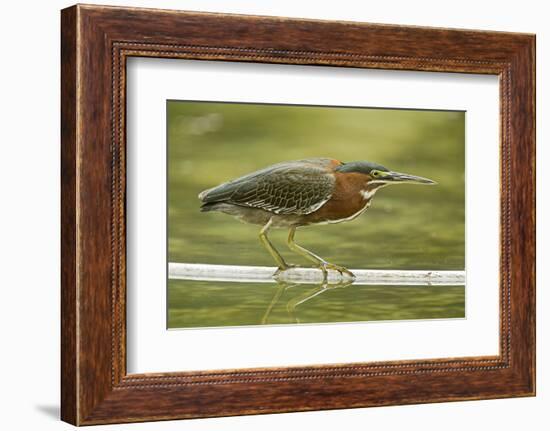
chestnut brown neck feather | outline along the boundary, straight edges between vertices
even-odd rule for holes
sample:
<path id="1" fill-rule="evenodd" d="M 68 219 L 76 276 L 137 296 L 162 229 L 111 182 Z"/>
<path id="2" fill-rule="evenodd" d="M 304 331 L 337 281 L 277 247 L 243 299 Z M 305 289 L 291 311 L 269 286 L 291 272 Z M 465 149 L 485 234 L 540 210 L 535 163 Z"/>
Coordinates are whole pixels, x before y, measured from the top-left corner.
<path id="1" fill-rule="evenodd" d="M 369 202 L 372 197 L 366 198 L 361 192 L 372 191 L 376 190 L 381 184 L 373 184 L 371 188 L 367 184 L 369 178 L 367 175 L 359 173 L 341 173 L 335 172 L 336 181 L 333 193 L 331 199 L 318 210 L 310 214 L 305 217 L 308 222 L 315 223 L 330 221 L 347 219 L 360 212 Z"/>

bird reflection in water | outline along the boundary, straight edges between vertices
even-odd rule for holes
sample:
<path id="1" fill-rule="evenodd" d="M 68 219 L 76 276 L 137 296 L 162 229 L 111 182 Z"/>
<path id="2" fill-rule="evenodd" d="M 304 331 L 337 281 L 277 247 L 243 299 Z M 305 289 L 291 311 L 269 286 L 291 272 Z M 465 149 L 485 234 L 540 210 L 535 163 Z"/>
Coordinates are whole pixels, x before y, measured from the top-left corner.
<path id="1" fill-rule="evenodd" d="M 297 308 L 316 297 L 324 293 L 338 289 L 345 288 L 353 284 L 353 280 L 342 279 L 339 283 L 328 283 L 327 281 L 317 284 L 309 284 L 312 288 L 294 296 L 286 302 L 286 309 L 291 321 L 294 323 L 301 323 L 297 313 Z M 277 280 L 277 288 L 273 297 L 261 321 L 261 324 L 268 324 L 269 317 L 271 314 L 274 308 L 279 302 L 284 293 L 297 286 L 304 286 L 304 283 L 288 282 Z"/>

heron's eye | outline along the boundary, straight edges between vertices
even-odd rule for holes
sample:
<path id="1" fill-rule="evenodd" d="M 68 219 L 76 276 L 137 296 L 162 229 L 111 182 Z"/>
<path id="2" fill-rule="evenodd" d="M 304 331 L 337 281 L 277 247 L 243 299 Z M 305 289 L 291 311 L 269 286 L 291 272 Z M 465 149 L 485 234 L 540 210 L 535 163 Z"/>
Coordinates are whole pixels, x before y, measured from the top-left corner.
<path id="1" fill-rule="evenodd" d="M 374 178 L 380 177 L 380 172 L 376 170 L 372 170 L 371 172 L 371 176 L 376 177 Z"/>

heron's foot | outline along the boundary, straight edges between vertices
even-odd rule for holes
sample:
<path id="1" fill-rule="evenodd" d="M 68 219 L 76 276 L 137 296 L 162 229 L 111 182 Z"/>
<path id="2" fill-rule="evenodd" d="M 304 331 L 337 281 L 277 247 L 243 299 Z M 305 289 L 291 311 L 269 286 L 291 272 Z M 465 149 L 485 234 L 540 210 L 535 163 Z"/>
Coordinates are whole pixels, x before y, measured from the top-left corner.
<path id="1" fill-rule="evenodd" d="M 319 268 L 323 273 L 323 278 L 325 282 L 328 280 L 328 270 L 332 270 L 336 271 L 344 278 L 350 278 L 351 280 L 355 280 L 355 275 L 350 271 L 346 268 L 338 265 L 327 262 L 320 262 Z"/>
<path id="2" fill-rule="evenodd" d="M 324 286 L 328 284 L 328 270 L 334 270 L 340 274 L 340 280 L 331 281 L 331 284 L 348 284 L 352 282 L 356 279 L 355 275 L 350 271 L 347 268 L 324 261 L 323 261 L 318 264 L 313 266 L 305 266 L 301 265 L 287 264 L 278 268 L 273 275 L 274 278 L 279 279 L 284 279 L 286 274 L 284 273 L 295 268 L 308 268 L 321 269 L 323 276 L 322 282 Z M 290 276 L 292 273 L 290 271 Z"/>

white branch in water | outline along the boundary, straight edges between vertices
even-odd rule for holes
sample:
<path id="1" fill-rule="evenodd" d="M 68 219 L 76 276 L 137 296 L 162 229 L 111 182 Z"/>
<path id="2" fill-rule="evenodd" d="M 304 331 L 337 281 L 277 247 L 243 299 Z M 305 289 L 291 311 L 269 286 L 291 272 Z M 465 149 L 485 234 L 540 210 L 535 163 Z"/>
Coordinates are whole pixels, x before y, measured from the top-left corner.
<path id="1" fill-rule="evenodd" d="M 244 283 L 273 283 L 278 280 L 289 283 L 306 284 L 320 284 L 322 280 L 322 272 L 315 268 L 292 268 L 279 274 L 276 281 L 274 275 L 276 267 L 224 265 L 177 263 L 169 262 L 169 279 L 205 281 L 239 282 Z M 452 286 L 465 285 L 465 271 L 392 270 L 378 270 L 352 269 L 356 277 L 352 284 L 361 285 L 444 286 Z M 351 281 L 346 275 L 342 276 L 337 272 L 329 270 L 328 283 Z"/>

